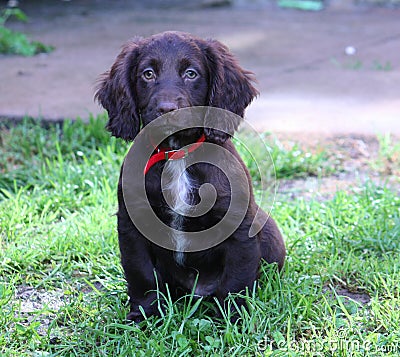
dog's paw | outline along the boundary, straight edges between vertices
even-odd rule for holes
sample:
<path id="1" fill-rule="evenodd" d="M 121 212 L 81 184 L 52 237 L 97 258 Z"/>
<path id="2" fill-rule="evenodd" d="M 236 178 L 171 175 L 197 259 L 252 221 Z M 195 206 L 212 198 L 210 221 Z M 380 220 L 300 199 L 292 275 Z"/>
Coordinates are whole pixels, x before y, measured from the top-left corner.
<path id="1" fill-rule="evenodd" d="M 151 317 L 160 317 L 164 310 L 164 306 L 160 305 L 154 303 L 149 306 L 148 305 L 144 306 L 143 305 L 137 306 L 138 305 L 131 306 L 130 312 L 127 314 L 126 319 L 129 322 L 133 322 L 138 324 L 147 319 Z"/>
<path id="2" fill-rule="evenodd" d="M 138 324 L 146 319 L 146 318 L 142 313 L 141 311 L 131 311 L 127 314 L 126 319 L 128 323 L 129 323 L 133 322 L 137 324 Z"/>

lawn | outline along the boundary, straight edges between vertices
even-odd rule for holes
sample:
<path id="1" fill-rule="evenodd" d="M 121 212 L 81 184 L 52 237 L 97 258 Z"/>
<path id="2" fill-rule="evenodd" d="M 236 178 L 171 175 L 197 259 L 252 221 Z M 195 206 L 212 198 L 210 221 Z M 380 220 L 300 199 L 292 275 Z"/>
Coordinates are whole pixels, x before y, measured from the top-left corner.
<path id="1" fill-rule="evenodd" d="M 173 304 L 166 295 L 166 313 L 160 318 L 149 318 L 139 326 L 125 323 L 125 316 L 128 310 L 125 282 L 119 262 L 116 228 L 116 188 L 120 165 L 130 145 L 112 137 L 103 129 L 105 117 L 92 118 L 88 126 L 79 121 L 44 128 L 35 120 L 25 120 L 12 128 L 1 127 L 0 135 L 0 356 L 291 356 L 398 356 L 400 352 L 400 240 L 399 157 L 400 144 L 389 136 L 379 137 L 376 157 L 370 157 L 362 169 L 365 173 L 341 190 L 334 190 L 327 196 L 292 188 L 311 179 L 322 182 L 326 179 L 354 176 L 354 171 L 346 166 L 347 157 L 332 152 L 330 145 L 310 149 L 301 142 L 288 144 L 270 135 L 264 136 L 275 164 L 280 189 L 272 213 L 284 233 L 288 251 L 287 261 L 283 272 L 279 275 L 275 266 L 263 264 L 259 285 L 246 293 L 249 311 L 241 311 L 237 323 L 231 323 L 227 314 L 222 318 L 216 318 L 217 304 L 187 297 Z M 246 143 L 264 170 L 260 149 Z M 256 185 L 258 181 L 251 159 L 246 158 Z"/>

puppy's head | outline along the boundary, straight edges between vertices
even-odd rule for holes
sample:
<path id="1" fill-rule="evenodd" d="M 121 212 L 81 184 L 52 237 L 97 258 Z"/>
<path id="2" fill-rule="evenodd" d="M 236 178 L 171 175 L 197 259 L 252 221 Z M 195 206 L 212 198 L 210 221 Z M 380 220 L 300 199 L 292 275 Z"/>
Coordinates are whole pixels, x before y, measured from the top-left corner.
<path id="1" fill-rule="evenodd" d="M 242 69 L 226 47 L 218 41 L 200 39 L 185 33 L 175 32 L 165 32 L 145 39 L 136 38 L 124 45 L 111 69 L 102 75 L 95 97 L 108 112 L 109 120 L 106 127 L 114 136 L 132 141 L 142 127 L 161 115 L 177 109 L 193 106 L 211 106 L 228 110 L 242 117 L 247 106 L 258 93 L 252 84 L 252 74 Z M 238 127 L 241 120 L 237 119 L 223 124 L 224 131 L 207 128 L 203 129 L 208 140 L 222 144 Z"/>

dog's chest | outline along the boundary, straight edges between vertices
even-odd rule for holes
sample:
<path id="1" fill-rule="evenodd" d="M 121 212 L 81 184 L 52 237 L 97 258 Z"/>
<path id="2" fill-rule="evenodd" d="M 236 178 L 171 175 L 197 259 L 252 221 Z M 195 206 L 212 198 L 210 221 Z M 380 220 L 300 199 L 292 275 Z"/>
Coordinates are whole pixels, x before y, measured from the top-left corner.
<path id="1" fill-rule="evenodd" d="M 186 168 L 186 163 L 184 159 L 169 161 L 165 164 L 163 175 L 161 182 L 162 190 L 169 212 L 169 225 L 171 229 L 169 233 L 175 246 L 174 258 L 178 264 L 183 265 L 185 259 L 184 250 L 188 247 L 190 242 L 188 240 L 185 233 L 185 222 L 186 218 L 190 212 L 193 201 L 193 180 Z"/>

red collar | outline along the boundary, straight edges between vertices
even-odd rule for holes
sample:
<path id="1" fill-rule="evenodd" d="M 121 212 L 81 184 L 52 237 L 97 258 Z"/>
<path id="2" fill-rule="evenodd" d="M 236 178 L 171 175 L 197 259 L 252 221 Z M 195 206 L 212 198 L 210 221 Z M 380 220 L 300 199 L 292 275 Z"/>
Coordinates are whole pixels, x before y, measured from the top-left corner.
<path id="1" fill-rule="evenodd" d="M 163 160 L 176 160 L 184 158 L 188 156 L 188 154 L 196 150 L 204 142 L 206 138 L 204 134 L 197 140 L 197 142 L 189 145 L 182 149 L 174 150 L 169 149 L 171 148 L 156 148 L 157 152 L 151 156 L 146 165 L 144 171 L 144 176 L 148 172 L 151 167 L 156 163 Z"/>

